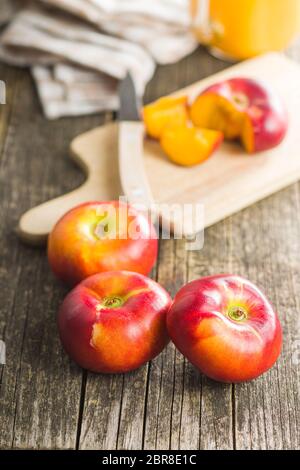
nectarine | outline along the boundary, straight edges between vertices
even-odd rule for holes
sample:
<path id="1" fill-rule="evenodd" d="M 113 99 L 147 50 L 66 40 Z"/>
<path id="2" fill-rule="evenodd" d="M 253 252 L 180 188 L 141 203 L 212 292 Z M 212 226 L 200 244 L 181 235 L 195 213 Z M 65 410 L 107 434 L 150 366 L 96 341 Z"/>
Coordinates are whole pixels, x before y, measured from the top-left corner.
<path id="1" fill-rule="evenodd" d="M 68 212 L 58 221 L 49 236 L 48 243 L 48 257 L 49 263 L 55 275 L 67 284 L 74 285 L 90 275 L 101 272 L 115 270 L 129 270 L 144 274 L 148 274 L 156 261 L 158 245 L 157 235 L 154 226 L 148 218 L 131 206 L 117 201 L 109 202 L 93 202 L 81 204 Z"/>
<path id="2" fill-rule="evenodd" d="M 284 105 L 277 94 L 267 86 L 255 80 L 247 78 L 233 78 L 213 85 L 202 92 L 191 105 L 190 114 L 191 119 L 195 126 L 204 127 L 221 131 L 228 140 L 240 139 L 247 152 L 252 153 L 267 150 L 280 144 L 286 134 L 288 126 L 288 116 Z"/>
<path id="3" fill-rule="evenodd" d="M 219 146 L 223 140 L 223 135 L 221 132 L 207 129 L 201 129 L 187 125 L 183 125 L 181 126 L 168 126 L 162 133 L 160 143 L 162 148 L 171 161 L 184 166 L 190 166 L 199 164 L 208 159 Z"/>
<path id="4" fill-rule="evenodd" d="M 230 275 L 216 275 L 193 281 L 183 287 L 176 295 L 172 306 L 167 316 L 167 325 L 169 334 L 175 345 L 189 360 L 193 364 L 209 377 L 218 381 L 227 382 L 239 382 L 254 379 L 269 369 L 276 361 L 280 353 L 282 345 L 282 334 L 280 322 L 271 304 L 264 294 L 252 283 L 238 276 Z"/>
<path id="5" fill-rule="evenodd" d="M 74 361 L 84 368 L 95 372 L 110 373 L 118 373 L 130 371 L 139 367 L 159 354 L 169 341 L 166 326 L 166 315 L 171 303 L 171 299 L 168 293 L 156 282 L 140 274 L 122 271 L 97 274 L 86 279 L 76 286 L 67 296 L 63 302 L 58 315 L 58 324 L 61 341 L 66 351 Z"/>
<path id="6" fill-rule="evenodd" d="M 155 102 L 145 106 L 143 110 L 143 115 L 146 131 L 148 135 L 154 138 L 159 139 L 164 129 L 169 125 L 183 125 L 188 122 L 187 96 L 180 96 L 178 97 L 164 97 L 159 99 Z"/>

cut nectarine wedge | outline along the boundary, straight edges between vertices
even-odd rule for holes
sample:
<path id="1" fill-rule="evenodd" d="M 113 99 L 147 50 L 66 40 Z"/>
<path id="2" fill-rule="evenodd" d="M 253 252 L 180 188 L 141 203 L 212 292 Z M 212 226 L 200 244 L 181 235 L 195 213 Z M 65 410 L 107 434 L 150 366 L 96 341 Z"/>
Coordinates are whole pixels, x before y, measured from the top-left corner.
<path id="1" fill-rule="evenodd" d="M 180 165 L 187 166 L 191 166 L 199 164 L 208 159 L 219 146 L 223 140 L 223 135 L 221 132 L 207 129 L 201 129 L 187 125 L 175 126 L 168 126 L 163 132 L 161 136 L 160 143 L 162 148 L 171 161 Z"/>
<path id="2" fill-rule="evenodd" d="M 190 112 L 191 119 L 194 125 L 201 128 L 205 128 L 217 130 L 223 133 L 225 139 L 230 140 L 236 139 L 240 136 L 243 124 L 244 116 L 231 102 L 222 96 L 211 93 L 206 93 L 198 97 L 192 105 Z"/>
<path id="3" fill-rule="evenodd" d="M 226 140 L 232 140 L 239 139 L 248 153 L 260 152 L 279 145 L 286 135 L 288 127 L 288 116 L 284 105 L 277 94 L 267 86 L 255 80 L 247 78 L 233 78 L 213 85 L 202 92 L 191 105 L 190 116 L 194 126 L 205 127 L 223 132 Z"/>
<path id="4" fill-rule="evenodd" d="M 171 123 L 173 125 L 182 125 L 186 124 L 188 120 L 187 97 L 185 96 L 180 96 L 178 97 L 164 97 L 144 107 L 143 111 L 143 115 L 146 131 L 148 135 L 154 138 L 159 139 L 165 127 Z"/>

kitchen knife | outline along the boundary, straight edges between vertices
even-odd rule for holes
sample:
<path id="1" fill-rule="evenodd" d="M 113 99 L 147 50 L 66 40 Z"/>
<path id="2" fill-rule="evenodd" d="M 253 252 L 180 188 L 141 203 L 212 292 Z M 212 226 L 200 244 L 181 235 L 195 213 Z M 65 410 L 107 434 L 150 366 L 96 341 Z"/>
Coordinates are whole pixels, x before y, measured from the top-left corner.
<path id="1" fill-rule="evenodd" d="M 123 191 L 130 204 L 138 204 L 140 210 L 149 210 L 153 204 L 153 198 L 144 167 L 143 151 L 144 131 L 144 126 L 140 116 L 141 101 L 137 95 L 131 75 L 128 73 L 120 85 L 119 90 L 119 96 L 120 104 L 118 117 L 119 123 L 118 138 L 119 136 L 119 165 L 120 179 Z"/>

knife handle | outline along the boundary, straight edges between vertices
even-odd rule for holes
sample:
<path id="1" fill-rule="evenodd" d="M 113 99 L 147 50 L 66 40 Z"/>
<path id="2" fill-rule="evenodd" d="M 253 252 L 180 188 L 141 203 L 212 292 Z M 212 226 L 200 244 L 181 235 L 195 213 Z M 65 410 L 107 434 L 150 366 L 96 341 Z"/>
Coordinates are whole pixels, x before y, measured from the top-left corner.
<path id="1" fill-rule="evenodd" d="M 142 122 L 131 122 L 123 121 L 119 123 L 119 167 L 121 184 L 125 195 L 128 199 L 129 203 L 145 206 L 146 212 L 154 202 L 151 190 L 149 185 L 144 166 L 143 152 L 144 130 L 144 126 Z"/>

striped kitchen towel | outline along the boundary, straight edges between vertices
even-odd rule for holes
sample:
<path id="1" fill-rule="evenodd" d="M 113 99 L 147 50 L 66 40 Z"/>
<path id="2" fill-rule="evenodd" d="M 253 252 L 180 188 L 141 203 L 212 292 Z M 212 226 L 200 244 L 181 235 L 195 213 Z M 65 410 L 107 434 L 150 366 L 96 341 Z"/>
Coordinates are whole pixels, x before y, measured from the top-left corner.
<path id="1" fill-rule="evenodd" d="M 104 110 L 115 110 L 118 106 L 117 89 L 118 81 L 124 77 L 127 71 L 131 72 L 138 91 L 142 95 L 155 70 L 156 63 L 164 64 L 175 62 L 193 51 L 198 45 L 189 31 L 188 0 L 38 0 L 30 2 L 19 12 L 13 18 L 0 37 L 0 60 L 15 65 L 31 67 L 45 115 L 50 119 L 62 116 L 87 114 Z"/>

